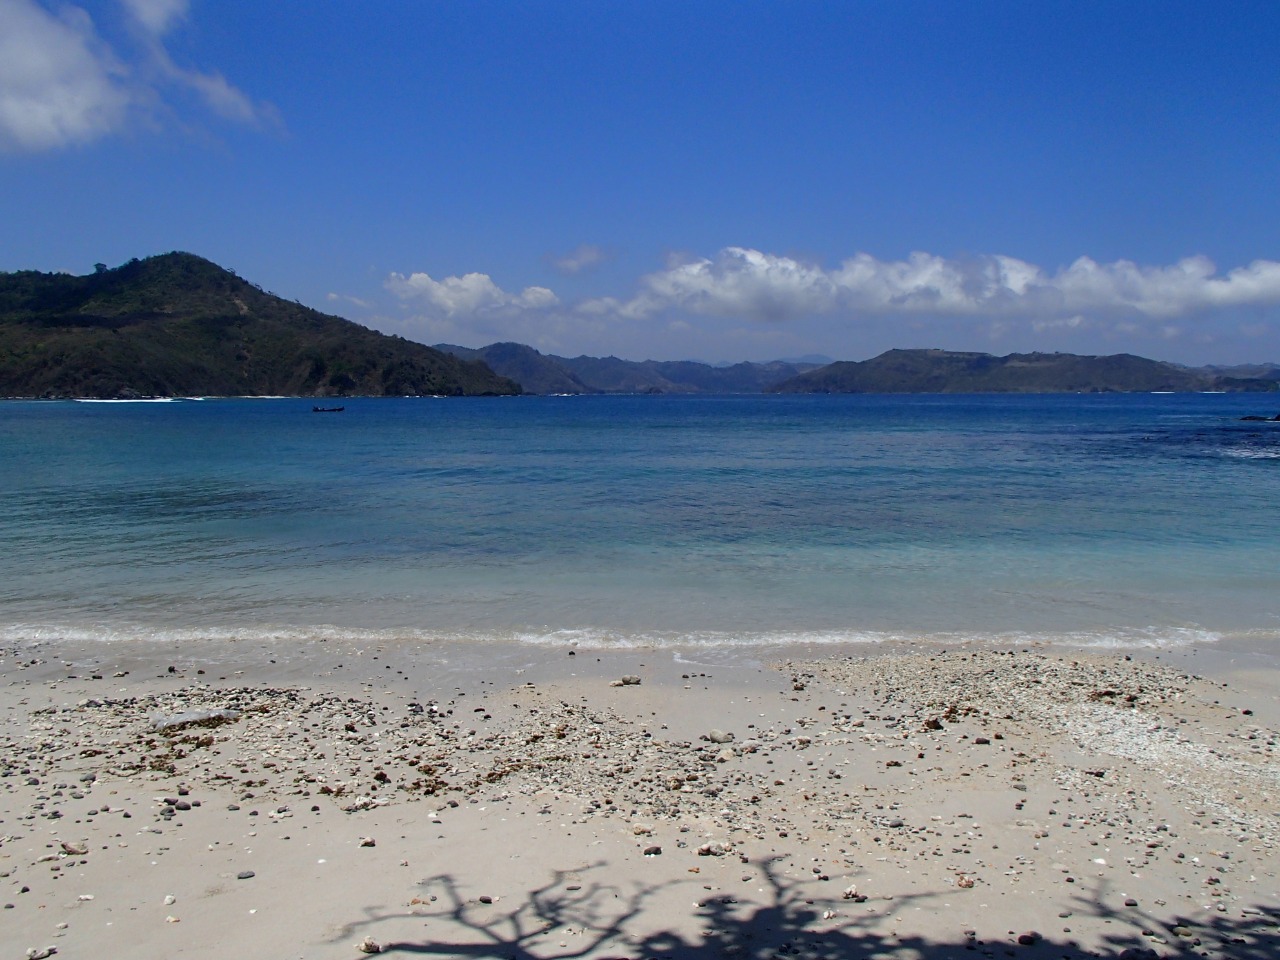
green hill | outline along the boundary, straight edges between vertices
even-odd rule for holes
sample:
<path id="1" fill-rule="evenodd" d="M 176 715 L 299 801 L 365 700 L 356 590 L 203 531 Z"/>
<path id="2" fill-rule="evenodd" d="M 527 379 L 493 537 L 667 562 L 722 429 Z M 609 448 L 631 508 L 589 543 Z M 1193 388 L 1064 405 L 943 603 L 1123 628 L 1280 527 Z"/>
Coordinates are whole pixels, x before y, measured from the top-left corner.
<path id="1" fill-rule="evenodd" d="M 1053 353 L 1012 354 L 1002 357 L 981 353 L 920 349 L 896 349 L 862 362 L 837 362 L 796 376 L 771 388 L 771 392 L 788 393 L 1005 393 L 1202 391 L 1206 390 L 1275 391 L 1277 381 L 1222 376 L 1127 354 L 1107 356 L 1087 356 Z"/>
<path id="2" fill-rule="evenodd" d="M 388 336 L 272 295 L 209 261 L 187 253 L 168 253 L 82 276 L 34 272 L 0 273 L 0 397 L 243 396 L 247 395 L 334 396 L 371 395 L 508 395 L 521 393 L 518 384 L 494 374 L 482 361 L 468 361 L 398 337 Z"/>

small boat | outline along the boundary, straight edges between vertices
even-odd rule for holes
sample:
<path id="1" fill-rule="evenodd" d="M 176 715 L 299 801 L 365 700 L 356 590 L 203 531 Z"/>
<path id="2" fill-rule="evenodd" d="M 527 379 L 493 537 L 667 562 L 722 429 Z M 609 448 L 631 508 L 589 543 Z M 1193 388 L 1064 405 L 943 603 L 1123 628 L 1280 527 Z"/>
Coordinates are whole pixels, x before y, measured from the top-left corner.
<path id="1" fill-rule="evenodd" d="M 345 406 L 329 407 L 313 406 L 312 411 L 314 413 L 335 413 L 344 412 Z"/>

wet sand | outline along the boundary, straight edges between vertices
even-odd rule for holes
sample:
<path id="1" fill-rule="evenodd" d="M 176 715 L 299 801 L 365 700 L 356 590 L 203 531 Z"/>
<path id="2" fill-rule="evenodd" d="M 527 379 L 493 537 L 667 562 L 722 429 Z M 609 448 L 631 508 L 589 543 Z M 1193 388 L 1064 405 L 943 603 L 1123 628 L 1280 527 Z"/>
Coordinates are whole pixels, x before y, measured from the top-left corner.
<path id="1" fill-rule="evenodd" d="M 325 958 L 382 952 L 409 957 L 1004 957 L 1274 956 L 1279 953 L 1280 683 L 1266 651 L 1215 647 L 1127 656 L 1051 650 L 813 651 L 772 663 L 685 652 L 386 646 L 363 651 L 337 641 L 296 645 L 45 644 L 1 651 L 0 928 L 7 956 Z"/>

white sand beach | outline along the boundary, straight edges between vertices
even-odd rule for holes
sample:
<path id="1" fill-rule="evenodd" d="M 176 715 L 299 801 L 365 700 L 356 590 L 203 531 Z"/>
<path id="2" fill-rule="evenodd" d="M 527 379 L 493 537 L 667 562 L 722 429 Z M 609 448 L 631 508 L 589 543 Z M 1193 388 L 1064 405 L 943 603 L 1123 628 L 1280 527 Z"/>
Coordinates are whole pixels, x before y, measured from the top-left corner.
<path id="1" fill-rule="evenodd" d="M 153 644 L 48 644 L 4 650 L 1 668 L 0 933 L 8 957 L 349 958 L 380 951 L 395 956 L 552 958 L 743 957 L 1273 957 L 1280 949 L 1278 677 L 1266 653 L 1223 647 L 1126 655 L 1060 650 L 849 651 L 774 663 L 709 664 L 665 650 L 502 650 L 385 645 L 375 650 L 319 641 L 294 647 L 220 642 L 204 651 Z"/>

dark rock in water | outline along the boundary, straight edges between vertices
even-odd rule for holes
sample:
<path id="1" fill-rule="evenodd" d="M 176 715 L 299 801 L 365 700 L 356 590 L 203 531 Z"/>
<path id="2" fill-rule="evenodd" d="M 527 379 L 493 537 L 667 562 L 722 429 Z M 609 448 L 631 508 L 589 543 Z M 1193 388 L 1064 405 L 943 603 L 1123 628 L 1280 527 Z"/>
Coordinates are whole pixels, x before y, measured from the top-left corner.
<path id="1" fill-rule="evenodd" d="M 1280 422 L 1280 414 L 1273 417 L 1269 417 L 1258 415 L 1248 415 L 1238 418 L 1242 421 L 1251 422 Z"/>

